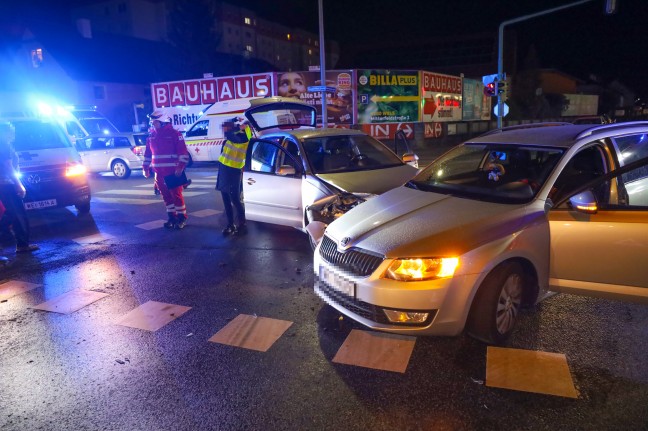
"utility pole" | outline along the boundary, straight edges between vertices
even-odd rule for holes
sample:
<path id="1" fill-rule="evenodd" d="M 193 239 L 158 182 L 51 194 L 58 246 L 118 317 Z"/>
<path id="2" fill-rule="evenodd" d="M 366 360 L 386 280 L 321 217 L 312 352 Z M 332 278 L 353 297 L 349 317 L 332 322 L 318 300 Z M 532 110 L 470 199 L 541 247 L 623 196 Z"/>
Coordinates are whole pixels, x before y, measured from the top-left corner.
<path id="1" fill-rule="evenodd" d="M 322 87 L 326 87 L 327 82 L 326 79 L 325 56 L 324 31 L 323 14 L 323 0 L 318 0 L 319 26 L 319 37 L 320 59 L 320 78 Z M 322 128 L 327 128 L 328 119 L 327 108 L 327 91 L 322 91 L 321 94 L 322 118 Z"/>
<path id="2" fill-rule="evenodd" d="M 505 77 L 503 69 L 503 40 L 504 28 L 505 26 L 534 18 L 545 15 L 593 1 L 594 0 L 582 0 L 532 14 L 523 16 L 502 22 L 499 27 L 498 40 L 498 70 L 497 77 L 499 82 L 503 81 Z M 497 95 L 497 127 L 502 128 L 502 120 L 504 109 L 502 96 L 499 92 Z M 613 13 L 616 8 L 616 0 L 606 0 L 606 13 Z"/>

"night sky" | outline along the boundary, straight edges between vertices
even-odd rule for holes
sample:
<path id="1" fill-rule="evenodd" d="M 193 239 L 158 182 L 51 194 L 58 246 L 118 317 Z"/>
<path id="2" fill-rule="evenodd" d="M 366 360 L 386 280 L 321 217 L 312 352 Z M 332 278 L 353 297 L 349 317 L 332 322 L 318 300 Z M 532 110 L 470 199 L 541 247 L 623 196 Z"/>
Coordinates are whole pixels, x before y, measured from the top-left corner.
<path id="1" fill-rule="evenodd" d="M 514 30 L 518 39 L 518 58 L 522 60 L 531 45 L 536 49 L 541 68 L 555 68 L 585 81 L 592 73 L 606 82 L 616 79 L 636 92 L 644 101 L 648 99 L 648 51 L 644 33 L 648 27 L 648 0 L 617 0 L 617 13 L 608 16 L 604 12 L 605 0 L 593 0 L 587 3 L 544 16 L 508 26 L 507 30 Z M 358 64 L 356 59 L 344 55 L 353 46 L 378 47 L 382 44 L 397 45 L 401 42 L 405 51 L 410 40 L 432 40 L 438 37 L 451 40 L 453 36 L 489 32 L 496 34 L 501 22 L 574 2 L 567 0 L 323 0 L 325 37 L 339 42 L 341 56 L 337 68 L 353 68 L 374 67 L 380 60 L 371 65 Z M 231 3 L 255 10 L 262 17 L 293 27 L 298 27 L 318 33 L 318 0 L 230 0 Z M 31 10 L 51 8 L 58 13 L 64 12 L 67 5 L 88 2 L 93 0 L 25 0 L 21 5 L 32 4 Z M 0 14 L 7 3 L 1 0 Z M 383 68 L 393 68 L 388 63 Z"/>
<path id="2" fill-rule="evenodd" d="M 523 58 L 531 45 L 535 46 L 542 68 L 556 68 L 584 80 L 592 74 L 599 76 L 606 82 L 617 79 L 648 100 L 648 49 L 644 33 L 648 28 L 648 0 L 617 0 L 617 12 L 611 16 L 604 13 L 605 0 L 593 0 L 588 3 L 508 26 L 517 33 L 519 46 L 518 57 Z M 363 67 L 344 55 L 344 48 L 351 45 L 379 45 L 386 42 L 403 41 L 403 49 L 407 49 L 407 41 L 415 38 L 432 39 L 436 36 L 449 37 L 456 35 L 497 31 L 501 22 L 574 2 L 567 0 L 489 0 L 413 0 L 393 1 L 323 0 L 325 37 L 338 41 L 342 52 L 339 66 L 351 68 Z M 255 10 L 263 17 L 312 31 L 318 32 L 318 0 L 240 0 L 236 3 Z"/>

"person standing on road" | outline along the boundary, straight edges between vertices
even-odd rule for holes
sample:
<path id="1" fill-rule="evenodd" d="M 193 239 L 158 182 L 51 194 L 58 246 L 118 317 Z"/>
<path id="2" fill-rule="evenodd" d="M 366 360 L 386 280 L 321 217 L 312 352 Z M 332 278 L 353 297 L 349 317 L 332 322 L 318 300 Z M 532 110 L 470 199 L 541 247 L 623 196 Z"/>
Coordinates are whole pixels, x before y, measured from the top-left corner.
<path id="1" fill-rule="evenodd" d="M 151 133 L 147 141 L 143 165 L 143 175 L 148 178 L 152 169 L 155 175 L 155 185 L 162 195 L 165 204 L 168 217 L 168 221 L 163 224 L 166 229 L 183 229 L 187 222 L 187 214 L 185 202 L 183 196 L 183 187 L 179 186 L 171 189 L 167 187 L 164 178 L 171 175 L 178 177 L 182 176 L 184 170 L 189 160 L 189 155 L 182 134 L 173 128 L 170 117 L 160 110 L 155 110 L 149 117 L 155 133 Z"/>
<path id="2" fill-rule="evenodd" d="M 244 206 L 242 200 L 242 177 L 246 154 L 251 135 L 250 129 L 241 118 L 234 118 L 224 122 L 222 126 L 223 130 L 223 135 L 226 139 L 223 145 L 222 152 L 218 160 L 219 166 L 216 187 L 221 193 L 228 224 L 222 232 L 224 236 L 231 235 L 243 235 L 247 233 L 247 229 Z"/>
<path id="3" fill-rule="evenodd" d="M 8 225 L 16 241 L 16 253 L 25 253 L 35 251 L 39 249 L 38 245 L 29 243 L 29 224 L 23 200 L 26 194 L 26 190 L 21 181 L 18 169 L 18 157 L 14 149 L 13 144 L 15 137 L 15 128 L 10 122 L 0 122 L 0 198 L 5 208 L 5 212 L 2 221 L 3 226 Z"/>

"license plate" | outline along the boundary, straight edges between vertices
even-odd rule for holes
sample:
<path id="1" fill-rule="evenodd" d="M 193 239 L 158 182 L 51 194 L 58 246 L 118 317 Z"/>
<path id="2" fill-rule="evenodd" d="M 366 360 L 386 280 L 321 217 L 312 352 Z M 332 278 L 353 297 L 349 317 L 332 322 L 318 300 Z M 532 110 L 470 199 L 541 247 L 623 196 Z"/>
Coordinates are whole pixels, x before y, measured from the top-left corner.
<path id="1" fill-rule="evenodd" d="M 30 202 L 25 202 L 24 205 L 25 209 L 28 210 L 47 208 L 50 207 L 57 206 L 57 200 L 55 199 L 47 199 L 49 200 L 45 200 Z"/>
<path id="2" fill-rule="evenodd" d="M 351 297 L 355 298 L 356 292 L 356 284 L 350 280 L 347 279 L 332 272 L 327 268 L 323 266 L 320 266 L 320 279 L 327 283 L 328 285 L 341 292 Z"/>

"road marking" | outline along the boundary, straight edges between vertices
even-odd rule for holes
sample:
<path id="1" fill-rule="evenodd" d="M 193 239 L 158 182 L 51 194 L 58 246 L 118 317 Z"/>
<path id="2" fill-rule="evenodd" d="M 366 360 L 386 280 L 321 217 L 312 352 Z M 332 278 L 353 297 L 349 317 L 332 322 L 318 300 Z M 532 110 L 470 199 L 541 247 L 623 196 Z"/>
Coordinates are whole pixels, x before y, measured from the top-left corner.
<path id="1" fill-rule="evenodd" d="M 212 209 L 204 209 L 199 211 L 191 212 L 189 214 L 190 216 L 201 217 L 206 217 L 222 213 L 222 211 L 220 211 Z"/>
<path id="2" fill-rule="evenodd" d="M 181 316 L 191 309 L 191 307 L 153 301 L 149 301 L 132 310 L 116 322 L 117 325 L 120 325 L 154 332 Z"/>
<path id="3" fill-rule="evenodd" d="M 166 220 L 157 220 L 149 222 L 148 222 L 141 224 L 135 225 L 135 227 L 146 230 L 154 230 L 152 229 L 162 228 Z"/>
<path id="4" fill-rule="evenodd" d="M 37 284 L 16 280 L 11 280 L 5 283 L 0 284 L 0 300 L 4 301 L 12 297 L 20 294 L 26 292 L 30 291 L 43 285 Z"/>
<path id="5" fill-rule="evenodd" d="M 98 197 L 94 196 L 93 195 L 92 200 L 104 203 L 132 204 L 135 205 L 144 205 L 156 203 L 160 204 L 160 200 L 147 199 L 125 198 Z"/>
<path id="6" fill-rule="evenodd" d="M 486 378 L 486 386 L 508 389 L 527 392 L 547 394 L 572 398 L 578 398 L 578 392 L 574 386 L 565 354 L 517 349 L 503 348 L 488 346 L 487 351 Z"/>
<path id="7" fill-rule="evenodd" d="M 65 314 L 70 314 L 92 303 L 109 295 L 105 293 L 80 289 L 76 289 L 56 297 L 50 300 L 32 307 L 31 308 L 40 310 Z"/>
<path id="8" fill-rule="evenodd" d="M 293 322 L 263 317 L 240 314 L 223 328 L 210 338 L 209 341 L 258 351 L 265 352 L 274 344 L 293 323 Z"/>
<path id="9" fill-rule="evenodd" d="M 334 357 L 333 362 L 381 370 L 405 373 L 410 358 L 417 338 L 413 337 L 369 331 L 352 330 L 347 338 Z"/>
<path id="10" fill-rule="evenodd" d="M 145 194 L 142 191 L 138 190 L 126 190 L 114 189 L 112 190 L 108 190 L 95 193 L 97 194 L 124 195 L 134 195 L 141 196 Z M 189 197 L 196 196 L 206 194 L 206 192 L 190 192 L 185 191 L 182 196 Z"/>
<path id="11" fill-rule="evenodd" d="M 72 240 L 83 245 L 88 244 L 92 244 L 100 242 L 108 239 L 112 239 L 115 237 L 109 234 L 103 233 L 97 233 L 92 235 L 81 237 Z"/>

